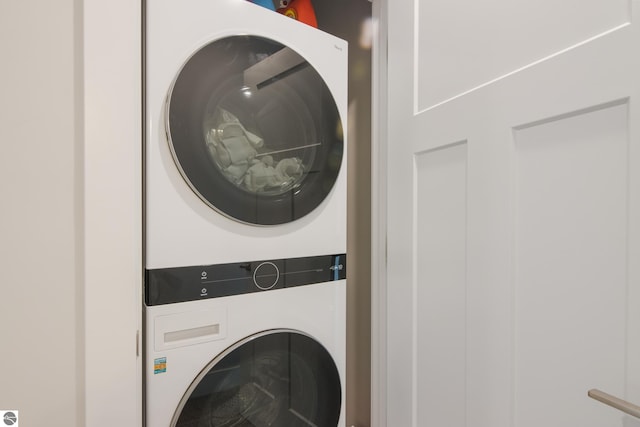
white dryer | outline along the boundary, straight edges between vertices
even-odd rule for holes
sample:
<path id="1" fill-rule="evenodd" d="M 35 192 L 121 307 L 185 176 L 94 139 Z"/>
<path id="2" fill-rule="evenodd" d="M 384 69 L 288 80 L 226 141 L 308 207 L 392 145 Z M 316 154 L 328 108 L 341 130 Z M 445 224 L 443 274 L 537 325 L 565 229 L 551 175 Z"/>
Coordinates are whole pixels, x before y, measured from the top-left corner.
<path id="1" fill-rule="evenodd" d="M 245 0 L 154 0 L 145 3 L 145 260 L 147 269 L 153 269 L 346 253 L 346 176 L 347 42 Z"/>
<path id="2" fill-rule="evenodd" d="M 189 427 L 193 426 L 240 427 L 345 427 L 344 385 L 345 355 L 345 266 L 343 257 L 310 257 L 264 263 L 209 266 L 205 268 L 186 267 L 155 271 L 150 279 L 150 287 L 156 288 L 145 311 L 146 334 L 145 355 L 145 426 L 150 427 Z M 201 291 L 210 293 L 218 298 L 198 300 Z M 262 292 L 252 292 L 255 287 Z"/>

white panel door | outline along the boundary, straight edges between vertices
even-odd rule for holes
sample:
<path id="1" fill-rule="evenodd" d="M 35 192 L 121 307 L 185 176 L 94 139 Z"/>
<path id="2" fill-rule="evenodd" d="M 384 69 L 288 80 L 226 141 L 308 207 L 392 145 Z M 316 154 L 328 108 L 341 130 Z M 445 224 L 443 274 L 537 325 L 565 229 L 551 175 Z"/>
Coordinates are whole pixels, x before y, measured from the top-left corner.
<path id="1" fill-rule="evenodd" d="M 386 426 L 436 427 L 608 427 L 640 425 L 635 419 L 587 397 L 587 390 L 597 388 L 640 405 L 640 107 L 640 0 L 492 0 L 482 1 L 388 0 L 388 120 L 386 124 L 387 249 L 385 378 Z"/>

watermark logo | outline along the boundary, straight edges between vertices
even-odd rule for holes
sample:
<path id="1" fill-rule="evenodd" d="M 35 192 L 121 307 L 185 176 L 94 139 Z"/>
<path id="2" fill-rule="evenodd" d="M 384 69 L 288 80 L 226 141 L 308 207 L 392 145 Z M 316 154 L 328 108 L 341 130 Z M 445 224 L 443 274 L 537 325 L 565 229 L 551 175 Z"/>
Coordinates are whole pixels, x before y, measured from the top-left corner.
<path id="1" fill-rule="evenodd" d="M 0 424 L 0 426 L 9 426 L 18 427 L 18 411 L 16 410 L 10 411 L 6 411 L 0 410 L 0 414 L 2 417 L 3 424 Z"/>

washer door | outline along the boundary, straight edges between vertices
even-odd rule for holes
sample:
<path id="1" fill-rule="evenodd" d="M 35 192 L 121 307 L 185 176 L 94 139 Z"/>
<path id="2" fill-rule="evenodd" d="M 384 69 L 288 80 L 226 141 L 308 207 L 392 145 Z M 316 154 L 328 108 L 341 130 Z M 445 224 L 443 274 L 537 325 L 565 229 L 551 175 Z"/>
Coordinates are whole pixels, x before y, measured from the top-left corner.
<path id="1" fill-rule="evenodd" d="M 183 398 L 171 423 L 172 427 L 202 426 L 229 427 L 336 427 L 339 421 L 341 406 L 341 386 L 338 371 L 329 353 L 316 341 L 306 335 L 290 330 L 268 332 L 248 338 L 229 349 L 209 364 L 194 381 Z"/>
<path id="2" fill-rule="evenodd" d="M 272 40 L 255 36 L 243 35 L 223 38 L 204 46 L 189 59 L 176 78 L 168 97 L 167 132 L 174 159 L 186 181 L 200 198 L 211 207 L 234 219 L 250 224 L 271 225 L 291 222 L 311 212 L 327 197 L 337 179 L 343 155 L 343 130 L 336 103 L 321 76 L 304 58 L 290 48 Z"/>

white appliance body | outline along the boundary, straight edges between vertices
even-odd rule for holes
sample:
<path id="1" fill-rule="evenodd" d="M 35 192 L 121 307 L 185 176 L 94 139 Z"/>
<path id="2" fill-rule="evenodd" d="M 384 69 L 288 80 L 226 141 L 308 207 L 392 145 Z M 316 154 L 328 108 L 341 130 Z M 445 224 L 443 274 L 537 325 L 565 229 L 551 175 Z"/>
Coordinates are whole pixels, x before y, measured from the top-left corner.
<path id="1" fill-rule="evenodd" d="M 346 253 L 346 190 L 347 44 L 343 40 L 247 1 L 233 0 L 155 0 L 146 4 L 145 77 L 145 147 L 145 261 L 147 269 L 152 269 L 254 260 Z M 257 225 L 234 219 L 205 203 L 185 177 L 170 145 L 171 136 L 167 127 L 170 95 L 180 71 L 196 52 L 213 42 L 238 35 L 246 35 L 272 40 L 289 48 L 305 59 L 321 77 L 332 96 L 343 127 L 343 147 L 338 174 L 330 191 L 318 206 L 300 218 L 276 225 Z"/>
<path id="2" fill-rule="evenodd" d="M 338 427 L 345 427 L 344 405 L 345 335 L 345 280 L 329 282 L 273 291 L 190 302 L 146 307 L 145 319 L 147 331 L 145 372 L 146 400 L 145 418 L 147 427 L 162 427 L 173 426 L 185 409 L 186 396 L 193 392 L 195 379 L 203 377 L 203 370 L 214 360 L 238 343 L 251 342 L 248 338 L 264 333 L 286 330 L 298 331 L 316 342 L 330 354 L 338 373 L 340 384 L 327 391 L 331 398 L 338 399 L 339 407 L 334 407 L 339 415 Z M 315 379 L 321 380 L 333 376 L 333 369 L 316 372 Z M 277 393 L 266 389 L 265 394 L 277 399 Z M 313 394 L 315 390 L 307 384 L 302 389 Z M 304 411 L 298 411 L 296 418 L 304 419 Z M 286 412 L 296 413 L 294 408 L 280 408 Z M 308 426 L 305 421 L 290 424 Z"/>
<path id="3" fill-rule="evenodd" d="M 145 4 L 145 303 L 144 359 L 145 426 L 150 427 L 189 425 L 183 418 L 199 412 L 193 400 L 202 398 L 210 412 L 200 416 L 241 418 L 255 425 L 314 425 L 345 425 L 345 418 L 346 198 L 347 42 L 244 0 L 153 0 Z M 230 108 L 243 100 L 238 91 L 222 94 L 234 77 L 245 79 L 247 99 L 259 100 L 255 123 Z M 237 200 L 256 198 L 256 205 L 268 212 L 271 199 L 291 208 L 291 219 L 258 212 L 252 220 L 250 209 L 234 207 L 237 188 Z M 214 73 L 236 62 L 235 51 L 245 68 L 220 80 L 220 90 L 209 82 L 200 87 L 193 76 Z M 227 193 L 218 193 L 217 182 L 200 181 L 191 171 L 190 162 L 213 166 L 203 174 L 225 178 L 218 182 Z M 287 140 L 283 146 L 270 146 L 277 135 L 290 139 L 297 132 L 310 138 L 300 138 L 300 149 Z M 288 390 L 283 379 L 264 368 L 271 361 L 274 372 L 295 372 Z M 272 173 L 279 181 L 261 184 L 264 175 L 250 175 L 254 167 Z M 304 89 L 308 75 L 319 77 L 308 85 L 321 93 L 315 102 Z M 253 42 L 263 47 L 255 55 L 240 48 Z M 245 402 L 260 402 L 270 410 L 254 410 Z M 293 131 L 280 130 L 289 112 Z M 281 342 L 289 343 L 290 353 L 274 346 Z M 190 95 L 201 110 L 191 109 Z M 322 130 L 310 129 L 324 119 Z M 203 57 L 208 67 L 198 66 Z M 206 57 L 211 50 L 219 57 Z M 264 93 L 273 94 L 272 104 Z M 246 354 L 257 354 L 255 362 Z M 243 360 L 236 365 L 226 360 Z"/>

